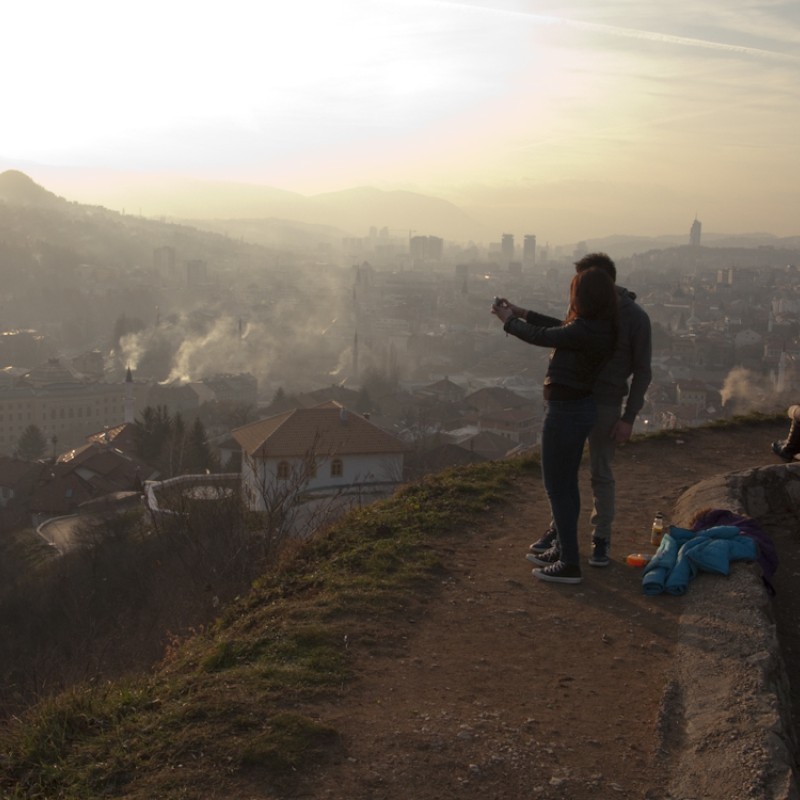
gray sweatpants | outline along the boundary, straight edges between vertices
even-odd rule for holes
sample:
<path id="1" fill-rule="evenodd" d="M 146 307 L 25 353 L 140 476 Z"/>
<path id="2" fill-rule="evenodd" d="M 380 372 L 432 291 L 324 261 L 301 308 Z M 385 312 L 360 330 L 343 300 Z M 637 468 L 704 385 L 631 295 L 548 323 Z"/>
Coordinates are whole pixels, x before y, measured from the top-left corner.
<path id="1" fill-rule="evenodd" d="M 593 499 L 593 507 L 590 521 L 593 527 L 593 538 L 606 539 L 610 541 L 615 513 L 615 482 L 612 466 L 616 448 L 616 442 L 610 435 L 610 431 L 620 418 L 621 406 L 615 405 L 597 405 L 598 419 L 588 437 L 591 473 L 591 483 Z"/>

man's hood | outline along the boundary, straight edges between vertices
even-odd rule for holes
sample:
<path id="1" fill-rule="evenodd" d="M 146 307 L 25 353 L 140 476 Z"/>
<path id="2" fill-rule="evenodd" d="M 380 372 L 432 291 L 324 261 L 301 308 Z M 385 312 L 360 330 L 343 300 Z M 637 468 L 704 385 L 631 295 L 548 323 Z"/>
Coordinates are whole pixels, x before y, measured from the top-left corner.
<path id="1" fill-rule="evenodd" d="M 635 301 L 637 296 L 634 292 L 630 291 L 626 288 L 618 285 L 616 288 L 621 302 L 630 302 Z"/>

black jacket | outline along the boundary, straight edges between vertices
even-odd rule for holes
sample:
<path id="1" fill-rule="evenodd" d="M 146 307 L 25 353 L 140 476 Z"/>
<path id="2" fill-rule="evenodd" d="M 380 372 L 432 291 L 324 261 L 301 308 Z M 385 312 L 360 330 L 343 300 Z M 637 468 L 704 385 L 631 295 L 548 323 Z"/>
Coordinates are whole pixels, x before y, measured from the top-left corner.
<path id="1" fill-rule="evenodd" d="M 505 323 L 504 330 L 522 340 L 535 345 L 554 348 L 551 354 L 544 385 L 557 384 L 590 392 L 599 374 L 614 352 L 617 334 L 609 321 L 576 319 L 567 323 L 552 317 L 528 311 L 525 320 L 513 317 Z"/>

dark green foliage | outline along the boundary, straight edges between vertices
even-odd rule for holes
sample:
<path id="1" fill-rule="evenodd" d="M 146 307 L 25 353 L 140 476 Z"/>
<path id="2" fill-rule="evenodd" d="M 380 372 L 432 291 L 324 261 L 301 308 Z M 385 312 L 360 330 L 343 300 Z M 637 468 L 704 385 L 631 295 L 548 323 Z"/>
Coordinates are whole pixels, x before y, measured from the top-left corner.
<path id="1" fill-rule="evenodd" d="M 35 425 L 32 424 L 27 426 L 21 435 L 17 447 L 17 453 L 20 458 L 26 460 L 35 460 L 42 457 L 45 453 L 46 447 L 46 441 L 40 429 Z"/>
<path id="2" fill-rule="evenodd" d="M 171 477 L 182 474 L 195 474 L 216 471 L 218 466 L 208 444 L 205 427 L 199 417 L 193 420 L 188 430 L 180 411 L 171 416 L 166 406 L 160 405 L 155 407 L 148 406 L 143 410 L 141 418 L 135 422 L 137 442 L 137 453 L 143 461 L 158 468 L 163 477 Z"/>

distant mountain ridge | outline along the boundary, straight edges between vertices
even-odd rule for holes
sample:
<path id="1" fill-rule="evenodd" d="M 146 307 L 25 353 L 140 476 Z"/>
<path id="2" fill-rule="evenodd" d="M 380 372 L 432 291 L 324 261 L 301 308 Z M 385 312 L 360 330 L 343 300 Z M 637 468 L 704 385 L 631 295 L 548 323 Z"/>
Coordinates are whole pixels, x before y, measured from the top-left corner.
<path id="1" fill-rule="evenodd" d="M 80 264 L 102 265 L 113 269 L 152 265 L 154 249 L 180 241 L 182 258 L 217 258 L 234 261 L 253 248 L 252 244 L 229 238 L 195 224 L 170 223 L 123 213 L 98 206 L 65 199 L 42 187 L 21 171 L 8 170 L 0 173 L 0 221 L 3 235 L 0 239 L 0 264 L 7 287 L 36 275 L 44 275 L 49 270 L 68 271 Z"/>
<path id="2" fill-rule="evenodd" d="M 369 235 L 370 228 L 389 228 L 393 235 L 436 235 L 446 239 L 464 241 L 499 238 L 499 234 L 489 231 L 452 203 L 432 196 L 401 190 L 386 191 L 370 187 L 359 187 L 309 196 L 268 186 L 224 181 L 210 181 L 186 178 L 118 175 L 88 175 L 85 186 L 69 198 L 78 202 L 153 218 L 164 218 L 196 224 L 200 220 L 215 220 L 217 229 L 224 220 L 274 220 L 335 229 L 339 236 L 361 237 Z M 53 172 L 53 181 L 57 182 L 59 173 Z M 7 172 L 24 175 L 15 169 Z"/>
<path id="3" fill-rule="evenodd" d="M 499 241 L 503 231 L 488 227 L 450 201 L 420 193 L 400 190 L 388 191 L 366 186 L 307 196 L 265 185 L 108 172 L 98 173 L 44 168 L 44 175 L 51 175 L 54 184 L 66 182 L 80 186 L 67 200 L 42 187 L 21 171 L 13 168 L 0 173 L 0 200 L 24 206 L 56 207 L 74 202 L 205 229 L 268 246 L 291 246 L 304 240 L 336 241 L 346 237 L 368 237 L 371 228 L 388 231 L 393 239 L 415 235 L 434 235 L 449 241 L 486 243 Z M 588 250 L 604 250 L 619 258 L 654 250 L 688 245 L 688 233 L 675 235 L 645 236 L 618 234 L 584 240 Z M 768 233 L 720 234 L 704 232 L 701 240 L 704 246 L 738 248 L 775 247 L 799 249 L 800 236 L 780 237 Z M 565 243 L 567 251 L 576 245 Z"/>
<path id="4" fill-rule="evenodd" d="M 0 174 L 0 200 L 16 205 L 26 206 L 51 207 L 67 203 L 67 201 L 42 187 L 36 183 L 26 174 L 17 170 L 8 170 Z"/>
<path id="5" fill-rule="evenodd" d="M 586 239 L 586 247 L 591 251 L 601 251 L 610 253 L 616 258 L 623 258 L 653 250 L 661 250 L 684 246 L 688 246 L 688 235 L 665 235 L 652 237 L 623 235 L 619 234 L 600 238 Z M 755 232 L 743 234 L 702 233 L 702 246 L 717 248 L 749 248 L 772 247 L 790 250 L 800 249 L 800 236 L 782 237 L 762 232 Z"/>
<path id="6" fill-rule="evenodd" d="M 182 217 L 185 222 L 219 230 L 224 229 L 229 231 L 249 229 L 250 235 L 259 236 L 254 223 L 268 221 L 270 229 L 294 227 L 314 236 L 367 237 L 372 229 L 378 232 L 386 228 L 391 238 L 405 238 L 415 235 L 436 236 L 455 241 L 476 241 L 491 238 L 493 234 L 450 202 L 418 193 L 397 190 L 386 191 L 370 187 L 357 187 L 345 190 L 306 197 L 289 193 L 281 197 L 272 196 L 269 188 L 262 196 L 252 193 L 258 199 L 251 207 L 239 198 L 230 203 L 216 202 L 210 208 L 218 213 L 202 216 L 189 214 Z M 261 238 L 255 238 L 260 243 L 270 243 Z M 254 187 L 247 187 L 247 195 Z"/>

